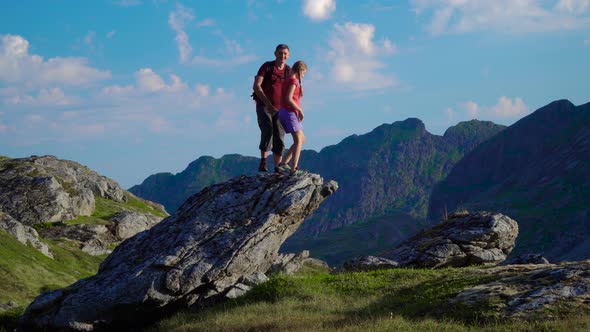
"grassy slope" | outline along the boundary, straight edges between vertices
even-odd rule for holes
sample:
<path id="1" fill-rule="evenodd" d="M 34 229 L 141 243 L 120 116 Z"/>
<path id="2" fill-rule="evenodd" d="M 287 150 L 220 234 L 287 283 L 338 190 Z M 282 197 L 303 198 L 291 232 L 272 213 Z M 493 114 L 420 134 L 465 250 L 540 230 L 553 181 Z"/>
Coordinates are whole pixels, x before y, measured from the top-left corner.
<path id="1" fill-rule="evenodd" d="M 4 231 L 0 229 L 0 305 L 10 301 L 15 301 L 19 306 L 7 311 L 0 308 L 0 332 L 3 325 L 11 326 L 17 316 L 21 314 L 28 304 L 43 291 L 65 287 L 80 279 L 96 274 L 99 265 L 106 256 L 91 256 L 81 251 L 73 241 L 64 240 L 54 241 L 45 241 L 48 245 L 55 258 L 51 260 L 32 247 L 24 245 Z M 128 210 L 153 214 L 164 217 L 164 212 L 155 209 L 132 197 L 125 204 L 106 199 L 97 197 L 95 212 L 90 216 L 82 216 L 66 222 L 72 224 L 76 223 L 109 224 L 108 218 L 118 211 Z M 51 223 L 34 225 L 36 228 L 51 227 Z"/>
<path id="2" fill-rule="evenodd" d="M 73 283 L 82 278 L 95 274 L 100 263 L 105 258 L 92 256 L 81 251 L 68 241 L 55 241 L 47 242 L 56 259 L 50 259 L 32 247 L 24 245 L 3 230 L 0 230 L 0 286 L 0 303 L 5 303 L 9 301 L 15 301 L 19 307 L 6 311 L 0 310 L 0 323 L 9 323 L 17 317 L 31 301 L 43 291 L 64 287 Z"/>
<path id="3" fill-rule="evenodd" d="M 241 298 L 197 312 L 183 312 L 161 321 L 152 331 L 371 331 L 551 331 L 574 331 L 590 329 L 590 319 L 586 313 L 574 313 L 547 321 L 500 321 L 496 319 L 487 302 L 476 306 L 449 305 L 447 300 L 463 288 L 493 280 L 495 276 L 479 274 L 475 268 L 437 270 L 397 269 L 357 273 L 330 274 L 323 272 L 312 272 L 289 277 L 279 275 L 272 277 L 270 281 L 258 286 Z"/>

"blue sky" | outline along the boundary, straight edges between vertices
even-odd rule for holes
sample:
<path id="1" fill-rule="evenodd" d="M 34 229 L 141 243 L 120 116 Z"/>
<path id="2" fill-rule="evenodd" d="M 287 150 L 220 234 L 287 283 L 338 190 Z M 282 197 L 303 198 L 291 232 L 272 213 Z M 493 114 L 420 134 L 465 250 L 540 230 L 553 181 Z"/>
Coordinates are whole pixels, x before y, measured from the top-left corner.
<path id="1" fill-rule="evenodd" d="M 407 1 L 279 0 L 237 0 L 195 1 L 133 0 L 89 1 L 20 1 L 0 1 L 0 155 L 19 157 L 48 154 L 79 162 L 117 181 L 127 188 L 158 172 L 179 172 L 201 155 L 221 156 L 232 152 L 257 157 L 259 133 L 250 94 L 254 76 L 262 62 L 273 59 L 274 46 L 282 42 L 291 46 L 290 64 L 301 59 L 309 65 L 302 104 L 306 114 L 304 125 L 307 141 L 305 148 L 317 150 L 339 142 L 348 135 L 365 133 L 380 125 L 415 117 L 421 119 L 430 133 L 441 134 L 450 126 L 473 118 L 509 125 L 538 108 L 556 99 L 570 99 L 576 106 L 590 101 L 590 0 L 411 0 Z"/>

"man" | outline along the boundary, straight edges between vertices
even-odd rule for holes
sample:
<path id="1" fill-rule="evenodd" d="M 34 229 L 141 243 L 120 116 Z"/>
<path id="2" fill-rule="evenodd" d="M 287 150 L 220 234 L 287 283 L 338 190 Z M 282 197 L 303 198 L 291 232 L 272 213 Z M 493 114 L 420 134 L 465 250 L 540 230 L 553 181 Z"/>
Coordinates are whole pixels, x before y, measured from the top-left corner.
<path id="1" fill-rule="evenodd" d="M 282 100 L 282 90 L 283 81 L 290 75 L 290 68 L 286 63 L 290 53 L 289 47 L 284 44 L 279 44 L 275 50 L 275 60 L 266 62 L 260 67 L 254 81 L 253 88 L 254 92 L 253 96 L 256 103 L 256 110 L 258 123 L 261 133 L 261 138 L 259 148 L 261 152 L 261 159 L 259 167 L 259 171 L 264 172 L 268 171 L 267 159 L 269 150 L 272 150 L 275 169 L 278 173 L 278 166 L 282 159 L 283 150 L 285 146 L 283 139 L 284 133 L 279 121 L 278 113 Z"/>

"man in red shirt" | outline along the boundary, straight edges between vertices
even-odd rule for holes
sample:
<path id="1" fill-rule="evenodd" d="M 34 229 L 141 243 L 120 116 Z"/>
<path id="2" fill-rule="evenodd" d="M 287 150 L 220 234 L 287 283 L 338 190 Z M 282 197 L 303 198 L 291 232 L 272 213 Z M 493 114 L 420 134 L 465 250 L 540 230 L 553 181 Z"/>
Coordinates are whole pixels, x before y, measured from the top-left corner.
<path id="1" fill-rule="evenodd" d="M 261 138 L 259 148 L 261 152 L 261 159 L 258 171 L 265 172 L 269 171 L 266 159 L 270 150 L 272 150 L 275 169 L 276 170 L 281 161 L 284 148 L 284 133 L 279 121 L 278 112 L 281 106 L 282 98 L 282 88 L 283 82 L 290 74 L 290 68 L 286 63 L 290 53 L 289 47 L 284 44 L 279 44 L 275 50 L 275 60 L 266 62 L 260 67 L 254 81 L 253 87 L 258 123 L 261 133 Z"/>

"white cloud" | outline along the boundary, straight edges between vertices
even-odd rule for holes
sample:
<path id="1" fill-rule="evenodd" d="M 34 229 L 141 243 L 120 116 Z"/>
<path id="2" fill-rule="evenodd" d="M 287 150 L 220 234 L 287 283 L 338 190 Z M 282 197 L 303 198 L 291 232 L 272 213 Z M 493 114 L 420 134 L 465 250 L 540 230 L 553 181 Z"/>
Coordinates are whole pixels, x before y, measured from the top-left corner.
<path id="1" fill-rule="evenodd" d="M 92 45 L 93 43 L 93 39 L 95 38 L 96 34 L 96 32 L 94 31 L 89 31 L 84 38 L 84 43 L 87 45 Z"/>
<path id="2" fill-rule="evenodd" d="M 375 33 L 375 27 L 370 24 L 360 24 L 348 22 L 343 25 L 335 24 L 333 33 L 329 43 L 331 48 L 327 55 L 331 65 L 332 76 L 337 82 L 345 84 L 357 90 L 365 90 L 381 88 L 397 85 L 397 82 L 393 76 L 388 76 L 383 73 L 384 64 L 378 60 L 380 56 L 392 54 L 395 51 L 395 47 L 387 38 L 378 44 L 373 41 Z"/>
<path id="3" fill-rule="evenodd" d="M 565 12 L 571 13 L 577 15 L 581 15 L 585 13 L 590 7 L 590 0 L 559 0 L 555 7 L 558 10 Z"/>
<path id="4" fill-rule="evenodd" d="M 446 111 L 447 118 L 449 122 L 454 122 L 455 116 L 455 111 L 451 108 L 447 108 Z"/>
<path id="5" fill-rule="evenodd" d="M 332 13 L 336 10 L 336 0 L 304 0 L 303 5 L 303 11 L 304 15 L 316 21 L 320 21 L 329 18 Z"/>
<path id="6" fill-rule="evenodd" d="M 195 88 L 195 90 L 198 96 L 204 97 L 209 96 L 210 92 L 210 89 L 208 85 L 198 84 L 197 84 Z"/>
<path id="7" fill-rule="evenodd" d="M 110 39 L 115 35 L 117 31 L 116 30 L 113 30 L 109 31 L 106 35 L 107 38 Z"/>
<path id="8" fill-rule="evenodd" d="M 3 90 L 0 94 L 5 104 L 24 106 L 64 106 L 76 103 L 76 98 L 66 96 L 62 89 L 53 87 L 55 88 L 41 88 L 36 96 L 33 96 L 15 88 Z"/>
<path id="9" fill-rule="evenodd" d="M 215 20 L 209 18 L 202 20 L 198 22 L 197 22 L 196 26 L 198 27 L 202 27 L 213 26 L 216 24 Z"/>
<path id="10" fill-rule="evenodd" d="M 0 35 L 0 80 L 12 84 L 21 84 L 29 86 L 45 86 L 54 84 L 79 86 L 110 78 L 111 74 L 110 71 L 104 71 L 90 67 L 86 58 L 82 58 L 66 57 L 66 58 L 59 57 L 51 58 L 46 61 L 39 55 L 31 55 L 28 53 L 29 47 L 29 42 L 21 36 L 15 35 Z"/>
<path id="11" fill-rule="evenodd" d="M 153 93 L 157 92 L 168 93 L 173 93 L 188 90 L 188 85 L 178 76 L 174 74 L 170 75 L 170 82 L 168 85 L 161 76 L 156 73 L 150 68 L 142 68 L 134 73 L 136 80 L 136 85 L 127 85 L 125 86 L 115 85 L 104 87 L 101 94 L 104 96 L 137 96 L 146 93 Z"/>
<path id="12" fill-rule="evenodd" d="M 469 116 L 472 118 L 489 116 L 497 118 L 512 118 L 522 116 L 529 112 L 529 108 L 521 98 L 517 97 L 513 100 L 505 96 L 501 96 L 495 106 L 487 107 L 483 107 L 472 101 L 469 101 L 463 104 L 463 106 Z"/>
<path id="13" fill-rule="evenodd" d="M 471 119 L 478 117 L 478 116 L 480 112 L 480 106 L 476 103 L 472 101 L 469 101 L 463 104 L 470 118 L 473 118 Z"/>
<path id="14" fill-rule="evenodd" d="M 175 38 L 179 52 L 180 56 L 180 62 L 185 63 L 189 58 L 192 52 L 192 48 L 190 44 L 188 34 L 184 30 L 186 25 L 191 22 L 194 18 L 191 8 L 186 8 L 180 4 L 177 4 L 176 10 L 170 13 L 169 16 L 168 22 L 172 29 L 176 31 L 176 36 Z"/>
<path id="15" fill-rule="evenodd" d="M 523 115 L 528 112 L 528 106 L 524 103 L 522 99 L 517 97 L 512 101 L 509 97 L 502 96 L 498 101 L 496 105 L 491 108 L 492 113 L 499 117 L 514 117 Z"/>
<path id="16" fill-rule="evenodd" d="M 426 27 L 427 31 L 434 35 L 449 33 L 465 33 L 480 30 L 494 30 L 506 32 L 517 32 L 521 33 L 579 29 L 590 27 L 590 17 L 586 16 L 590 5 L 590 0 L 517 0 L 496 0 L 492 1 L 484 0 L 410 0 L 416 15 L 430 14 L 430 20 Z"/>

